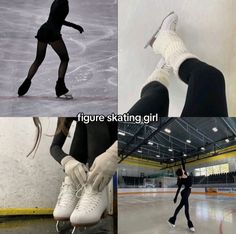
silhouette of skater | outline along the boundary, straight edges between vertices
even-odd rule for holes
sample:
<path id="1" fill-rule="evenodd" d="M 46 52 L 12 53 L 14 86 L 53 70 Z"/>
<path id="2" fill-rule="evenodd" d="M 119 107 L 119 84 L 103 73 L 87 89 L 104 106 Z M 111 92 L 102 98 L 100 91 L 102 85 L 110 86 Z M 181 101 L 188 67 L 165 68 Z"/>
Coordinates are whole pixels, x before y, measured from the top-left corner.
<path id="1" fill-rule="evenodd" d="M 59 68 L 58 74 L 58 78 L 55 89 L 57 97 L 61 97 L 63 95 L 67 96 L 72 98 L 72 95 L 68 94 L 69 90 L 67 88 L 65 84 L 65 76 L 67 69 L 69 60 L 69 56 L 64 42 L 61 33 L 61 29 L 63 25 L 74 28 L 83 34 L 84 30 L 80 25 L 65 21 L 65 19 L 69 12 L 69 5 L 68 0 L 54 0 L 51 6 L 49 17 L 47 21 L 42 25 L 38 31 L 36 36 L 35 36 L 38 40 L 36 57 L 34 61 L 29 70 L 28 74 L 26 78 L 18 90 L 18 95 L 21 96 L 25 95 L 28 91 L 31 85 L 31 81 L 36 73 L 39 67 L 42 63 L 45 57 L 46 53 L 47 46 L 49 43 L 59 57 L 61 61 Z"/>

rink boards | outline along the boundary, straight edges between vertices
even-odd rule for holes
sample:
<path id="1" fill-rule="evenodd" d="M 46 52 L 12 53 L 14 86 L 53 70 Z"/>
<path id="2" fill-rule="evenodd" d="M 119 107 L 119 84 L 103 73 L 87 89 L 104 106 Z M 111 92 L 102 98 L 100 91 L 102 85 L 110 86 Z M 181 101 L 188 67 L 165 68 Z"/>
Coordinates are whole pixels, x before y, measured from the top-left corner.
<path id="1" fill-rule="evenodd" d="M 236 187 L 226 187 L 208 186 L 210 187 L 198 188 L 192 188 L 192 194 L 201 195 L 216 195 L 229 196 L 236 197 Z M 162 194 L 174 193 L 176 192 L 176 188 L 122 188 L 118 190 L 118 195 L 138 195 L 153 194 L 164 193 Z"/>

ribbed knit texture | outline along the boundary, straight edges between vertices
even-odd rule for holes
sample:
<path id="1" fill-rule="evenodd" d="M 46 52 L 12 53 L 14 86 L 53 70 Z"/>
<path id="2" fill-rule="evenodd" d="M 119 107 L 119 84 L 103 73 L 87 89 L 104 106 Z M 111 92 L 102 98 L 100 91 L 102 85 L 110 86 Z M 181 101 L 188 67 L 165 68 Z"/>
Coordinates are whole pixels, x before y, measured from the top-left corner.
<path id="1" fill-rule="evenodd" d="M 153 45 L 153 49 L 155 53 L 160 54 L 165 58 L 166 63 L 172 67 L 176 75 L 178 75 L 178 72 L 181 65 L 184 61 L 190 58 L 197 58 L 197 57 L 189 52 L 181 38 L 176 34 L 176 32 L 169 30 L 165 31 L 160 31 Z"/>

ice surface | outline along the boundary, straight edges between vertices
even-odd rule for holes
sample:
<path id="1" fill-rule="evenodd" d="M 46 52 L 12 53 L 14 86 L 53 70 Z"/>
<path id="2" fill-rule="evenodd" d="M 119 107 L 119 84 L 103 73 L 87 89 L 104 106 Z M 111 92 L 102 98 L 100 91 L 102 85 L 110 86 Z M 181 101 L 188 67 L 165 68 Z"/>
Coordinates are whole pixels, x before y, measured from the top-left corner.
<path id="1" fill-rule="evenodd" d="M 35 77 L 30 90 L 26 96 L 21 98 L 17 98 L 17 89 L 26 76 L 29 68 L 35 57 L 37 41 L 34 37 L 40 25 L 46 21 L 52 1 L 44 0 L 0 0 L 0 100 L 0 116 L 74 116 L 79 112 L 99 114 L 107 114 L 113 112 L 117 112 L 117 1 L 111 0 L 69 0 L 70 12 L 66 20 L 82 25 L 86 31 L 82 36 L 79 32 L 71 28 L 63 27 L 62 34 L 70 56 L 70 61 L 66 78 L 66 82 L 68 87 L 74 96 L 74 100 L 66 101 L 57 99 L 55 95 L 55 85 L 57 78 L 57 72 L 60 61 L 58 57 L 49 45 L 48 48 L 46 58 Z"/>

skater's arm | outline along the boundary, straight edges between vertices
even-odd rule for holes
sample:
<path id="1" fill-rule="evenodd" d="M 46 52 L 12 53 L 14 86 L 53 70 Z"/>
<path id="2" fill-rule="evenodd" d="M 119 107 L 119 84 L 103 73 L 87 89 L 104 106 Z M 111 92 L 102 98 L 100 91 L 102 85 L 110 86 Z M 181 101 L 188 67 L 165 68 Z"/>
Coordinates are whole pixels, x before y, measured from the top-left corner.
<path id="1" fill-rule="evenodd" d="M 176 192 L 175 198 L 174 199 L 174 203 L 176 203 L 178 195 L 182 186 L 182 184 L 180 180 L 178 183 L 178 188 Z"/>
<path id="2" fill-rule="evenodd" d="M 75 29 L 79 31 L 80 31 L 80 33 L 84 32 L 84 29 L 79 25 L 66 21 L 64 21 L 63 25 L 74 28 Z"/>
<path id="3" fill-rule="evenodd" d="M 68 156 L 62 149 L 63 146 L 67 137 L 68 133 L 67 134 L 66 136 L 65 131 L 62 130 L 62 128 L 61 124 L 58 119 L 56 131 L 54 136 L 53 141 L 50 148 L 50 152 L 54 159 L 60 163 L 61 164 L 62 159 L 67 156 Z M 69 131 L 69 129 L 71 125 L 73 120 L 67 118 L 64 123 L 64 127 Z"/>

